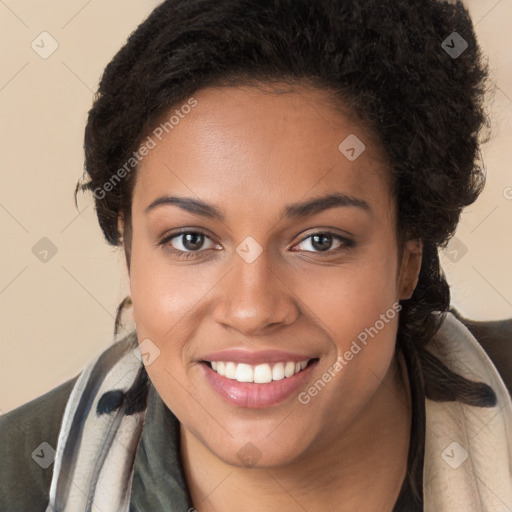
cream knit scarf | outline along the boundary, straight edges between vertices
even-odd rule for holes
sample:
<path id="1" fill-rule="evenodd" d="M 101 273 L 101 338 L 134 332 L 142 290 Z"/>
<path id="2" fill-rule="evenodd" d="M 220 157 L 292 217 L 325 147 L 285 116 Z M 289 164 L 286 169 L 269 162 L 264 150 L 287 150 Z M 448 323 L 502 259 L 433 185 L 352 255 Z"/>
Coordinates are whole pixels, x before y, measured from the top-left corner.
<path id="1" fill-rule="evenodd" d="M 512 407 L 510 395 L 491 360 L 465 326 L 449 313 L 435 337 L 428 345 L 428 349 L 455 372 L 469 379 L 487 383 L 497 394 L 497 406 L 488 408 L 468 406 L 459 402 L 437 402 L 425 399 L 426 425 L 424 472 L 424 512 L 512 512 Z M 98 403 L 107 392 L 127 391 L 134 383 L 142 364 L 138 349 L 133 350 L 135 340 L 125 339 L 114 345 L 101 354 L 82 371 L 68 400 L 61 426 L 47 512 L 128 512 L 135 455 L 142 429 L 146 410 L 126 416 L 123 404 L 115 413 L 97 416 L 96 411 Z"/>

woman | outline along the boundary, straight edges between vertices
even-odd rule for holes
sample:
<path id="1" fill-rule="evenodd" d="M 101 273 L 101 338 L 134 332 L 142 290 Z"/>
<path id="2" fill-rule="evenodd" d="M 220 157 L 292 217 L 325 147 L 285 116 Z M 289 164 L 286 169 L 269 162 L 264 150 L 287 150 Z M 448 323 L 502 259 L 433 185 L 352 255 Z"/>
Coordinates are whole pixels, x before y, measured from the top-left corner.
<path id="1" fill-rule="evenodd" d="M 1 420 L 7 434 L 2 451 L 10 467 L 2 474 L 30 474 L 21 486 L 11 482 L 2 510 L 101 511 L 367 510 L 394 511 L 511 510 L 512 410 L 506 385 L 488 356 L 461 322 L 449 313 L 449 288 L 440 270 L 437 250 L 454 234 L 462 209 L 476 200 L 484 181 L 476 159 L 485 116 L 482 107 L 487 75 L 468 14 L 462 5 L 430 0 L 397 2 L 312 0 L 247 1 L 169 0 L 157 7 L 107 66 L 85 130 L 86 181 L 76 188 L 93 192 L 100 226 L 109 244 L 124 247 L 132 292 L 119 308 L 132 304 L 136 331 L 98 356 L 78 377 Z M 24 435 L 12 425 L 49 407 L 58 412 L 40 423 L 51 442 L 40 446 L 36 434 Z M 55 448 L 52 472 L 34 472 L 32 459 L 47 460 Z"/>

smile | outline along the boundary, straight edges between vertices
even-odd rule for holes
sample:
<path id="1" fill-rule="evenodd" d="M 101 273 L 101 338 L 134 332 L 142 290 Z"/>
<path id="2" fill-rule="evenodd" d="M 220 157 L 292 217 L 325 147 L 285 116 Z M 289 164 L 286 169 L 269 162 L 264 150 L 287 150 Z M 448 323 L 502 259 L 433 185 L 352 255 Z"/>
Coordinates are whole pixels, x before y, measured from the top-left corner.
<path id="1" fill-rule="evenodd" d="M 308 359 L 300 362 L 295 362 L 291 361 L 285 362 L 279 362 L 271 364 L 267 363 L 255 365 L 241 363 L 218 361 L 210 361 L 210 366 L 213 371 L 220 375 L 232 380 L 240 382 L 253 382 L 259 384 L 282 380 L 282 379 L 291 377 L 305 369 L 309 362 Z"/>
<path id="2" fill-rule="evenodd" d="M 225 351 L 201 360 L 199 366 L 201 372 L 210 388 L 226 402 L 237 407 L 250 408 L 264 408 L 279 404 L 289 398 L 305 384 L 318 364 L 319 357 L 311 358 L 299 355 L 273 352 L 253 354 L 237 351 Z"/>

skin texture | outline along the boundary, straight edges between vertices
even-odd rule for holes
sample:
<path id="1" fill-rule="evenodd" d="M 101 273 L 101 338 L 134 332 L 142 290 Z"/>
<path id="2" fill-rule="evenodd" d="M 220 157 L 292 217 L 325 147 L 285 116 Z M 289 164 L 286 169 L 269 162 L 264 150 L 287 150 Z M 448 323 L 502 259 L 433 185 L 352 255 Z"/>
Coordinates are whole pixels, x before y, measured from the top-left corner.
<path id="1" fill-rule="evenodd" d="M 239 408 L 223 400 L 207 383 L 200 368 L 200 359 L 211 352 L 240 346 L 252 351 L 279 349 L 320 358 L 302 391 L 306 390 L 346 352 L 359 333 L 373 325 L 400 299 L 409 298 L 416 284 L 421 261 L 421 242 L 409 241 L 401 251 L 397 247 L 395 210 L 383 154 L 367 129 L 333 109 L 327 92 L 299 87 L 279 93 L 243 86 L 234 88 L 207 88 L 194 95 L 199 104 L 142 160 L 133 194 L 130 282 L 134 318 L 140 342 L 148 337 L 160 350 L 160 355 L 147 367 L 148 375 L 166 404 L 180 420 L 182 457 L 194 507 L 200 512 L 216 511 L 307 510 L 392 510 L 405 474 L 411 418 L 407 376 L 394 359 L 398 314 L 306 405 L 299 403 L 296 393 L 281 403 L 261 409 Z M 343 193 L 367 202 L 371 210 L 351 206 L 337 207 L 299 219 L 284 218 L 283 207 L 335 192 Z M 160 206 L 145 214 L 145 207 L 164 194 L 194 198 L 213 204 L 226 215 L 223 221 L 196 215 L 173 205 Z M 349 134 L 354 134 L 367 145 L 365 151 L 352 163 L 337 148 Z M 250 235 L 263 250 L 253 263 L 247 263 L 235 250 Z M 179 236 L 163 245 L 158 243 L 184 228 L 207 236 L 187 246 Z M 253 467 L 245 467 L 236 453 L 250 442 L 259 459 Z M 310 236 L 327 232 L 353 240 L 353 246 L 335 238 L 324 240 L 324 252 Z M 188 252 L 193 257 L 184 260 L 169 251 L 169 247 Z"/>

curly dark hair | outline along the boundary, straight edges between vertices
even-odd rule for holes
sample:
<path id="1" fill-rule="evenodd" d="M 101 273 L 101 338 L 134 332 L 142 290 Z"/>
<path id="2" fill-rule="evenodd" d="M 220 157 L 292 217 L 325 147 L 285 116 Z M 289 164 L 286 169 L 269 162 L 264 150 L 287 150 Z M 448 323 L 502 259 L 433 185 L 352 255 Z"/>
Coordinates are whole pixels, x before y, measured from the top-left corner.
<path id="1" fill-rule="evenodd" d="M 483 128 L 489 124 L 483 107 L 488 85 L 488 65 L 484 62 L 469 15 L 460 1 L 416 0 L 389 1 L 374 0 L 167 0 L 157 7 L 133 33 L 105 69 L 87 123 L 84 142 L 86 182 L 78 182 L 76 190 L 93 191 L 98 220 L 107 242 L 115 246 L 123 245 L 129 270 L 131 239 L 131 204 L 137 165 L 105 193 L 104 186 L 131 157 L 167 113 L 197 91 L 208 86 L 251 85 L 277 83 L 308 84 L 325 91 L 364 126 L 386 153 L 397 209 L 398 248 L 408 239 L 422 239 L 425 248 L 417 287 L 409 300 L 403 300 L 396 347 L 408 347 L 408 362 L 429 398 L 440 400 L 460 400 L 472 405 L 491 406 L 496 396 L 488 386 L 458 377 L 424 348 L 438 329 L 450 305 L 449 287 L 439 265 L 438 248 L 445 246 L 455 231 L 462 209 L 475 201 L 484 186 L 484 174 L 478 156 Z M 461 55 L 450 54 L 442 44 L 456 32 L 468 45 Z M 117 310 L 116 333 L 120 312 L 130 301 L 127 297 Z M 120 214 L 124 219 L 124 235 L 117 228 Z"/>

